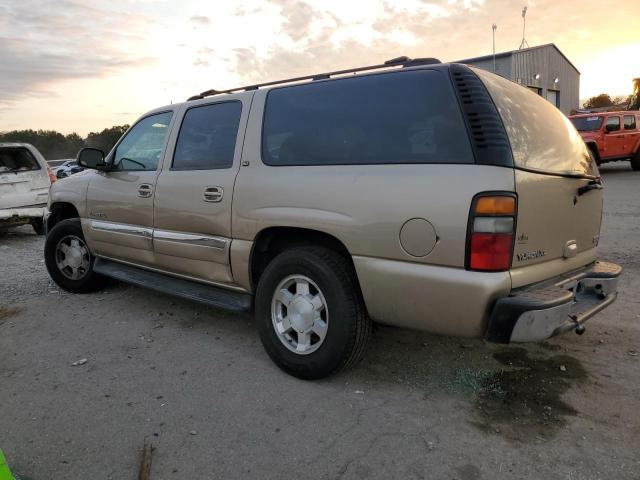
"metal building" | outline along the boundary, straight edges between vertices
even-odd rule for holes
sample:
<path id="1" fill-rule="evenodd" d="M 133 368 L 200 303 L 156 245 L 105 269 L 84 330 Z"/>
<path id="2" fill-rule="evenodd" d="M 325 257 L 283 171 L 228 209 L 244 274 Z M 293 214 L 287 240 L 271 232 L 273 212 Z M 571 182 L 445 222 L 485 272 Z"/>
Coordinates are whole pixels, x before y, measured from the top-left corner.
<path id="1" fill-rule="evenodd" d="M 568 115 L 573 110 L 579 108 L 579 88 L 580 72 L 559 49 L 554 43 L 495 54 L 495 73 L 529 88 L 536 93 L 542 96 L 558 107 L 562 112 Z M 494 68 L 494 55 L 485 56 L 456 61 L 493 72 Z"/>

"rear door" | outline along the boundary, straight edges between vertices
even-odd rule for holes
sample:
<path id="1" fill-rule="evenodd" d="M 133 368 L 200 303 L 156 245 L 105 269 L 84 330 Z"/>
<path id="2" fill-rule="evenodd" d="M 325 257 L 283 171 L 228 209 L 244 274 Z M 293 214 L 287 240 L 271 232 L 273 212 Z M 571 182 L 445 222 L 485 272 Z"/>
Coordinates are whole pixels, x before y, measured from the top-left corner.
<path id="1" fill-rule="evenodd" d="M 606 120 L 603 134 L 604 156 L 614 158 L 623 157 L 625 153 L 624 142 L 624 135 L 622 129 L 621 120 L 621 116 L 608 116 Z"/>
<path id="2" fill-rule="evenodd" d="M 516 237 L 511 271 L 513 287 L 519 287 L 579 268 L 595 260 L 602 212 L 602 196 L 597 168 L 590 158 L 585 144 L 571 123 L 559 110 L 530 92 L 505 79 L 481 71 L 475 70 L 487 86 L 502 117 L 513 151 L 515 168 L 514 172 L 518 206 Z"/>
<path id="3" fill-rule="evenodd" d="M 182 118 L 175 146 L 169 150 L 163 171 L 158 178 L 154 203 L 154 224 L 153 243 L 157 267 L 168 272 L 211 282 L 226 284 L 232 283 L 229 255 L 232 234 L 231 229 L 231 212 L 234 183 L 239 169 L 245 125 L 253 92 L 236 95 L 226 95 L 219 99 L 188 103 Z"/>
<path id="4" fill-rule="evenodd" d="M 14 146 L 0 146 L 0 209 L 15 208 L 29 206 L 41 206 L 47 202 L 50 183 L 45 161 L 37 151 L 32 151 L 25 146 L 18 145 Z"/>
<path id="5" fill-rule="evenodd" d="M 639 130 L 637 128 L 636 116 L 633 114 L 628 115 L 623 116 L 624 154 L 625 156 L 629 156 L 633 155 L 635 146 L 640 136 Z"/>

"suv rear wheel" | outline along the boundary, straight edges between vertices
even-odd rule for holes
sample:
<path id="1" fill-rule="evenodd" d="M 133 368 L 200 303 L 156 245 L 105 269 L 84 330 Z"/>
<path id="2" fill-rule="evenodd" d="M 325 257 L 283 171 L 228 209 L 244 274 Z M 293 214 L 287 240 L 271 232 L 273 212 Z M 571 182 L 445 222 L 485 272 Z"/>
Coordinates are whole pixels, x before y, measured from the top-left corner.
<path id="1" fill-rule="evenodd" d="M 639 148 L 635 155 L 632 157 L 630 162 L 631 166 L 634 171 L 640 171 L 640 148 Z"/>
<path id="2" fill-rule="evenodd" d="M 261 340 L 268 354 L 281 369 L 294 376 L 305 379 L 316 379 L 324 377 L 354 363 L 361 357 L 371 331 L 371 322 L 366 313 L 353 269 L 343 257 L 331 250 L 318 247 L 297 247 L 281 253 L 268 264 L 259 281 L 256 296 L 256 318 Z"/>
<path id="3" fill-rule="evenodd" d="M 63 289 L 73 293 L 86 293 L 98 290 L 104 286 L 106 278 L 94 272 L 93 268 L 95 257 L 91 254 L 85 241 L 79 219 L 67 219 L 56 224 L 47 236 L 45 243 L 45 263 L 48 271 L 53 280 Z"/>

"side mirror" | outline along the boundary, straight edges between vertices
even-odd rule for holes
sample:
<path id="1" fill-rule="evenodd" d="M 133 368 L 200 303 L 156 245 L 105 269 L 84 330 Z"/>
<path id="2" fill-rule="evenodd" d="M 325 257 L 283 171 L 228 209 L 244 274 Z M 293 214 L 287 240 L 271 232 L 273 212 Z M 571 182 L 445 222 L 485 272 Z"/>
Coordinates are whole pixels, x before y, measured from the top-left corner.
<path id="1" fill-rule="evenodd" d="M 107 165 L 104 161 L 104 155 L 103 151 L 95 148 L 86 147 L 80 150 L 77 156 L 77 161 L 79 165 L 85 168 L 101 170 L 106 170 Z"/>

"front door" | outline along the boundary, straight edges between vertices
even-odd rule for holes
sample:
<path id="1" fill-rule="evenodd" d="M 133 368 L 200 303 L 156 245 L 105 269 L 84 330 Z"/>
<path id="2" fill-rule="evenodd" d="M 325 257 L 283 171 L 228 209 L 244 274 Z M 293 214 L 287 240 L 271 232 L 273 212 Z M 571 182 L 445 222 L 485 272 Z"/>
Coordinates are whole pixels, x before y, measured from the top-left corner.
<path id="1" fill-rule="evenodd" d="M 624 136 L 621 129 L 621 118 L 618 116 L 609 116 L 606 120 L 604 134 L 604 157 L 615 158 L 624 156 Z"/>
<path id="2" fill-rule="evenodd" d="M 96 255 L 148 265 L 153 265 L 152 233 L 153 225 L 153 200 L 156 182 L 168 135 L 171 126 L 172 110 L 147 116 L 134 125 L 124 136 L 106 160 L 112 166 L 109 171 L 96 173 L 89 184 L 87 194 L 87 206 L 88 218 L 82 220 L 84 234 L 90 249 Z"/>
<path id="3" fill-rule="evenodd" d="M 228 95 L 215 103 L 200 101 L 185 110 L 174 149 L 169 149 L 164 167 L 158 178 L 154 203 L 154 222 L 153 245 L 158 268 L 171 273 L 209 282 L 224 284 L 233 283 L 230 266 L 229 255 L 231 240 L 231 214 L 233 190 L 236 176 L 240 167 L 242 145 L 251 97 L 243 95 Z"/>
<path id="4" fill-rule="evenodd" d="M 640 138 L 640 130 L 638 130 L 639 125 L 637 125 L 636 116 L 632 114 L 623 116 L 624 148 L 624 152 L 625 156 L 633 156 L 635 146 Z"/>

